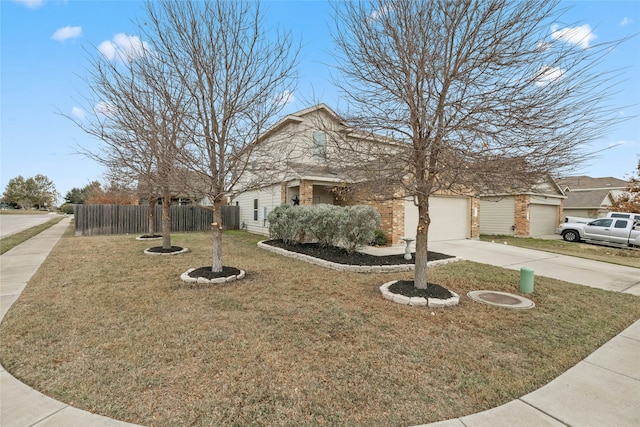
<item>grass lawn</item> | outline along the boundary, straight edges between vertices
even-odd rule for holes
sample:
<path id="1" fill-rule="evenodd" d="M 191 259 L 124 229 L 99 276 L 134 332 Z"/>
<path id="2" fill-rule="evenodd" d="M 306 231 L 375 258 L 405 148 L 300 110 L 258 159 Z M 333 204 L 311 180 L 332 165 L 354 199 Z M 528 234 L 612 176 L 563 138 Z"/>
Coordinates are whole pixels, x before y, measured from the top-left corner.
<path id="1" fill-rule="evenodd" d="M 624 247 L 609 246 L 604 244 L 578 243 L 565 242 L 564 240 L 552 240 L 533 238 L 526 238 L 507 236 L 501 236 L 481 235 L 480 240 L 487 241 L 506 242 L 511 245 L 526 248 L 545 251 L 565 255 L 578 257 L 633 267 L 640 268 L 640 250 Z"/>
<path id="2" fill-rule="evenodd" d="M 142 253 L 152 243 L 136 241 L 133 236 L 74 237 L 70 227 L 0 325 L 0 362 L 11 374 L 42 392 L 77 407 L 118 419 L 150 426 L 207 425 L 330 426 L 407 426 L 463 416 L 508 402 L 542 386 L 572 366 L 640 317 L 640 298 L 537 277 L 533 310 L 517 311 L 476 303 L 466 297 L 467 291 L 483 289 L 518 292 L 519 273 L 463 261 L 430 270 L 430 279 L 462 295 L 459 307 L 436 309 L 401 306 L 383 299 L 377 288 L 387 281 L 412 277 L 410 273 L 376 274 L 343 273 L 296 261 L 255 247 L 261 237 L 241 232 L 224 232 L 224 264 L 246 270 L 248 276 L 241 282 L 191 289 L 178 278 L 188 268 L 210 265 L 210 238 L 209 233 L 173 234 L 172 244 L 191 248 L 191 253 L 175 256 L 150 256 Z"/>

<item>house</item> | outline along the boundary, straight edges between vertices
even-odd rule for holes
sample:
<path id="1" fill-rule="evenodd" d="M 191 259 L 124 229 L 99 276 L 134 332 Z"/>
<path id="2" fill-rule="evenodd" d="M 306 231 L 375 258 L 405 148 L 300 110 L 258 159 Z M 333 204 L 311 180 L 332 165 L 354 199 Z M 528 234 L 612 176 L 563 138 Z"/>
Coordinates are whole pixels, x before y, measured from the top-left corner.
<path id="1" fill-rule="evenodd" d="M 212 206 L 211 202 L 207 196 L 205 180 L 200 175 L 195 172 L 176 167 L 172 169 L 165 179 L 169 182 L 168 191 L 171 198 L 171 204 L 180 206 L 189 205 Z M 162 204 L 162 186 L 158 183 L 159 179 L 155 174 L 139 174 L 137 181 L 136 193 L 138 198 L 138 204 L 147 204 L 150 198 L 160 204 Z"/>
<path id="2" fill-rule="evenodd" d="M 628 182 L 617 178 L 609 177 L 594 178 L 587 176 L 570 176 L 558 180 L 558 183 L 567 195 L 564 208 L 564 215 L 569 216 L 596 218 L 605 217 L 609 211 L 609 207 L 613 204 L 615 199 L 625 192 Z"/>
<path id="3" fill-rule="evenodd" d="M 231 203 L 240 207 L 240 222 L 247 231 L 268 236 L 267 214 L 282 203 L 308 205 L 322 203 L 341 205 L 367 204 L 376 208 L 381 216 L 381 228 L 390 243 L 399 244 L 404 236 L 415 237 L 418 220 L 418 210 L 412 200 L 399 197 L 395 198 L 384 190 L 377 194 L 349 194 L 350 184 L 354 184 L 345 167 L 340 168 L 331 158 L 339 153 L 332 135 L 338 135 L 354 144 L 375 144 L 383 148 L 393 149 L 394 142 L 378 137 L 363 135 L 352 129 L 332 110 L 323 103 L 286 116 L 264 134 L 257 142 L 252 152 L 250 166 L 240 181 L 240 187 L 250 188 L 253 181 L 257 182 L 251 190 L 239 191 L 232 196 Z M 432 221 L 429 231 L 429 241 L 473 238 L 479 237 L 479 200 L 471 195 L 441 194 L 430 198 L 430 213 Z M 259 182 L 257 177 L 269 177 L 268 181 Z"/>
<path id="4" fill-rule="evenodd" d="M 548 177 L 537 184 L 527 191 L 517 191 L 501 194 L 494 194 L 481 196 L 480 207 L 481 214 L 480 221 L 480 233 L 492 235 L 511 235 L 521 237 L 531 237 L 554 234 L 558 224 L 562 222 L 564 203 L 566 196 L 562 189 L 552 177 Z"/>

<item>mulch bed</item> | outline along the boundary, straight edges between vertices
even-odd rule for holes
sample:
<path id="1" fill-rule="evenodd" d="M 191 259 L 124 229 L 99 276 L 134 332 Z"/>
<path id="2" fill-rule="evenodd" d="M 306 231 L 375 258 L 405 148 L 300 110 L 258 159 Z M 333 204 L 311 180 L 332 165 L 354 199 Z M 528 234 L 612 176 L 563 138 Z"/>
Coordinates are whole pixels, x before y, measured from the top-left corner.
<path id="1" fill-rule="evenodd" d="M 164 237 L 161 235 L 153 234 L 155 235 L 147 235 L 149 234 L 145 235 L 139 236 L 139 239 L 143 240 L 146 239 L 152 240 Z"/>
<path id="2" fill-rule="evenodd" d="M 197 278 L 201 277 L 209 280 L 223 277 L 238 276 L 241 272 L 238 268 L 223 266 L 222 272 L 215 272 L 211 271 L 212 267 L 208 266 L 206 267 L 201 267 L 191 271 L 188 275 L 193 278 Z"/>
<path id="3" fill-rule="evenodd" d="M 308 243 L 292 245 L 286 244 L 281 240 L 270 240 L 262 242 L 265 244 L 287 250 L 287 251 L 299 253 L 339 264 L 364 266 L 375 265 L 392 265 L 415 264 L 415 256 L 410 260 L 404 259 L 404 254 L 381 256 L 370 255 L 358 252 L 350 253 L 343 248 L 335 247 L 323 247 L 316 243 Z M 435 252 L 428 252 L 429 261 L 453 258 L 452 256 Z"/>
<path id="4" fill-rule="evenodd" d="M 171 253 L 178 252 L 183 250 L 183 248 L 178 246 L 170 246 L 172 247 L 166 249 L 161 246 L 156 246 L 158 247 L 152 247 L 147 249 L 148 252 L 157 253 Z"/>
<path id="5" fill-rule="evenodd" d="M 427 289 L 418 289 L 414 287 L 414 281 L 406 280 L 396 282 L 389 287 L 389 291 L 395 294 L 399 294 L 408 297 L 417 297 L 430 298 L 447 299 L 453 297 L 452 293 L 447 289 L 437 284 L 429 283 Z"/>

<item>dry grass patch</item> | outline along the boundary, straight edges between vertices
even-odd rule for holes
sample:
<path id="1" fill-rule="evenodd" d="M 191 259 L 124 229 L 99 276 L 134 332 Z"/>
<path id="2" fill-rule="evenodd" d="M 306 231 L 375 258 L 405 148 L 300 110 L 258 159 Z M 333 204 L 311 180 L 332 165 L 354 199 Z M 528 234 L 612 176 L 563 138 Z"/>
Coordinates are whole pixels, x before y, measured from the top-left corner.
<path id="1" fill-rule="evenodd" d="M 507 236 L 498 236 L 482 235 L 480 240 L 487 241 L 505 242 L 514 246 L 544 251 L 565 255 L 578 257 L 615 264 L 633 267 L 640 268 L 640 249 L 624 247 L 619 246 L 593 243 L 582 243 L 568 242 L 561 240 L 553 240 L 533 238 L 527 238 Z"/>
<path id="2" fill-rule="evenodd" d="M 476 303 L 463 296 L 470 290 L 487 289 L 517 292 L 519 273 L 468 262 L 447 265 L 433 270 L 430 279 L 462 295 L 458 307 L 438 310 L 396 305 L 382 298 L 377 287 L 389 280 L 411 278 L 410 274 L 360 274 L 335 272 L 257 249 L 258 236 L 236 232 L 224 234 L 224 264 L 248 271 L 245 280 L 192 290 L 178 278 L 188 268 L 210 265 L 210 236 L 206 233 L 173 235 L 172 243 L 193 250 L 181 256 L 157 257 L 141 253 L 149 245 L 130 236 L 73 237 L 69 229 L 0 325 L 0 361 L 12 374 L 50 396 L 100 414 L 148 426 L 215 425 L 321 426 L 326 425 L 412 425 L 463 416 L 505 403 L 547 383 L 640 317 L 639 298 L 537 277 L 534 310 L 518 311 Z"/>

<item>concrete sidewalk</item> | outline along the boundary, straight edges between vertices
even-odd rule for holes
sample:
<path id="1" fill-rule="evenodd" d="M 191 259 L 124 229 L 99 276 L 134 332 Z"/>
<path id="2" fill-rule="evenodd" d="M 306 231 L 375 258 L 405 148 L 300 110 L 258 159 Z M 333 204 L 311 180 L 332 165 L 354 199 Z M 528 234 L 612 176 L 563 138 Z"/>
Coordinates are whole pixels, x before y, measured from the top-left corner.
<path id="1" fill-rule="evenodd" d="M 516 426 L 524 427 L 545 426 L 599 426 L 636 427 L 640 425 L 640 320 L 635 323 L 578 364 L 542 388 L 509 403 L 480 413 L 429 425 L 444 427 Z M 597 262 L 595 267 L 589 262 L 582 264 L 583 260 L 535 251 L 522 250 L 509 246 L 468 240 L 464 241 L 432 243 L 429 249 L 462 257 L 469 260 L 518 269 L 520 264 L 535 263 L 536 274 L 543 275 L 585 285 L 601 287 L 591 276 L 597 273 L 602 278 L 615 277 L 602 285 L 617 291 L 636 294 L 640 279 L 640 271 Z M 111 427 L 133 425 L 83 411 L 52 399 L 26 386 L 0 367 L 0 425 L 4 427 L 25 427 L 29 426 L 48 427 L 86 426 Z M 66 218 L 56 225 L 0 256 L 0 280 L 1 320 L 69 225 L 70 218 Z M 389 248 L 391 250 L 403 252 L 403 248 Z M 585 268 L 588 272 L 580 273 Z"/>

